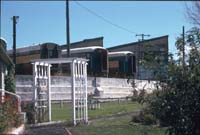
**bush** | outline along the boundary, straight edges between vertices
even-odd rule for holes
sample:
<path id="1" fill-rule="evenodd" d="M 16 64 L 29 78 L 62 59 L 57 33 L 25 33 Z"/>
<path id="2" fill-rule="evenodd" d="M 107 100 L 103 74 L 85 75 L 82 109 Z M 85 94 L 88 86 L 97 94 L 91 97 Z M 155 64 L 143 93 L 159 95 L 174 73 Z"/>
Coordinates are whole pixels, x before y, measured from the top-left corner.
<path id="1" fill-rule="evenodd" d="M 13 65 L 8 65 L 10 66 L 7 66 L 8 73 L 5 77 L 5 90 L 7 90 L 7 91 L 15 93 L 15 79 L 14 74 L 15 76 L 15 70 Z"/>
<path id="2" fill-rule="evenodd" d="M 34 107 L 34 103 L 32 102 L 22 102 L 22 106 L 21 104 L 22 108 L 22 109 L 25 113 L 26 112 L 27 123 L 30 124 L 34 124 L 35 122 L 35 112 L 36 114 Z"/>
<path id="3" fill-rule="evenodd" d="M 200 135 L 200 51 L 197 49 L 200 48 L 200 29 L 193 29 L 192 31 L 188 32 L 186 42 L 191 48 L 190 52 L 187 59 L 186 66 L 182 63 L 183 59 L 180 54 L 182 47 L 182 39 L 178 37 L 177 44 L 179 51 L 180 58 L 176 61 L 172 59 L 169 61 L 168 70 L 167 74 L 163 74 L 158 76 L 159 82 L 159 86 L 156 91 L 147 98 L 146 103 L 147 108 L 150 114 L 157 118 L 162 126 L 168 126 L 168 130 L 170 135 L 174 134 L 175 135 Z"/>
<path id="4" fill-rule="evenodd" d="M 132 121 L 132 122 L 139 123 L 146 125 L 158 124 L 157 123 L 157 121 L 152 114 L 149 113 L 144 110 L 140 111 L 139 115 L 133 116 Z"/>
<path id="5" fill-rule="evenodd" d="M 14 98 L 10 97 L 7 94 L 4 99 L 4 101 L 0 101 L 0 133 L 3 133 L 6 129 L 19 126 L 22 123 L 20 119 L 20 113 L 18 111 L 18 104 Z"/>

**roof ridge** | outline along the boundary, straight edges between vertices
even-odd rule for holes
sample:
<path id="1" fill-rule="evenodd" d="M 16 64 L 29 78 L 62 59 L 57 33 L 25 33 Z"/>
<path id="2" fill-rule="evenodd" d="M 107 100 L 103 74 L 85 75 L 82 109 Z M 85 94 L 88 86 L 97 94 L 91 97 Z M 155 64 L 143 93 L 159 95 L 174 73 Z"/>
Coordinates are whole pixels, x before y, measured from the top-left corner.
<path id="1" fill-rule="evenodd" d="M 163 35 L 165 36 L 155 37 L 156 38 L 147 39 L 142 41 L 132 42 L 124 44 L 118 45 L 111 47 L 106 48 L 108 49 L 112 49 L 117 47 L 121 47 L 129 45 L 137 44 L 140 43 L 138 44 L 142 43 L 154 40 L 156 40 L 166 37 L 168 37 L 168 35 Z"/>

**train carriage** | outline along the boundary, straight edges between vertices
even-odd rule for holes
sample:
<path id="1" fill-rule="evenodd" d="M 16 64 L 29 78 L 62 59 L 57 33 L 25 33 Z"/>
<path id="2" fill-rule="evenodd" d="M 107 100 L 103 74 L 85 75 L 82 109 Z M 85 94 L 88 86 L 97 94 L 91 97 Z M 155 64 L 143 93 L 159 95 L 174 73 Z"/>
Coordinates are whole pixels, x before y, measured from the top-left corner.
<path id="1" fill-rule="evenodd" d="M 109 65 L 109 77 L 128 77 L 133 76 L 136 72 L 136 58 L 134 54 L 132 52 L 128 51 L 120 51 L 116 52 L 110 52 L 108 53 Z"/>
<path id="2" fill-rule="evenodd" d="M 80 48 L 70 49 L 70 53 L 71 57 L 77 57 L 89 59 L 88 64 L 88 75 L 95 76 L 107 76 L 108 72 L 108 59 L 107 55 L 108 53 L 106 49 L 102 47 L 98 46 L 93 46 L 91 47 L 84 47 Z M 62 57 L 67 57 L 67 50 L 62 50 Z M 63 73 L 67 68 L 66 65 L 63 65 L 63 70 L 62 68 Z"/>
<path id="3" fill-rule="evenodd" d="M 16 74 L 19 75 L 31 75 L 32 73 L 32 66 L 30 62 L 31 60 L 36 59 L 52 58 L 56 58 L 60 57 L 60 52 L 59 45 L 54 43 L 44 43 L 42 44 L 31 46 L 19 48 L 16 51 Z M 58 71 L 59 65 L 53 65 L 52 68 L 51 73 L 53 74 L 57 72 Z M 8 53 L 11 58 L 12 58 L 13 53 L 12 50 L 9 50 Z"/>

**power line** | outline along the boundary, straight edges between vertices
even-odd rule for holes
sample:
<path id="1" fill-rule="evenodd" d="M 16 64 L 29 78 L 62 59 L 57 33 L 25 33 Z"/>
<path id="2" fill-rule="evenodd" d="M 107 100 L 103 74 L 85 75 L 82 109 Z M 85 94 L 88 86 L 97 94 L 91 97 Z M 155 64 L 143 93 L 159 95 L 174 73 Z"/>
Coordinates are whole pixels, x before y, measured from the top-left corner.
<path id="1" fill-rule="evenodd" d="M 88 8 L 79 3 L 80 2 L 75 1 L 77 5 L 78 5 L 92 14 L 103 20 L 103 21 L 112 25 L 119 29 L 120 29 L 132 34 L 136 34 L 136 32 L 134 32 L 122 26 L 116 24 L 112 22 L 104 17 L 100 15 Z"/>

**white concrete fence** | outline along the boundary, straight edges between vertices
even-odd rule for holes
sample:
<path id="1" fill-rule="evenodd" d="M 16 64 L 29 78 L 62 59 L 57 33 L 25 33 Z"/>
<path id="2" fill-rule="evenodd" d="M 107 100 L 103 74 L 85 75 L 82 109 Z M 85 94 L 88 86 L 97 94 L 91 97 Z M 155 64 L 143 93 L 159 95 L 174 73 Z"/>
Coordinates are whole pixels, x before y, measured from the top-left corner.
<path id="1" fill-rule="evenodd" d="M 107 78 L 97 77 L 96 79 L 93 77 L 88 77 L 88 82 L 87 80 L 88 88 L 88 94 L 94 94 L 96 90 L 99 95 L 99 98 L 121 98 L 125 97 L 130 96 L 133 94 L 133 89 L 130 83 L 127 82 L 127 79 L 111 78 Z M 71 77 L 57 76 L 52 76 L 51 79 L 51 96 L 52 100 L 70 100 L 71 98 Z M 28 101 L 32 100 L 33 93 L 32 82 L 32 76 L 28 75 L 17 75 L 16 78 L 16 93 L 21 96 L 22 101 Z M 144 87 L 150 92 L 154 89 L 154 85 L 155 81 L 151 81 L 150 84 L 148 81 L 144 80 L 136 80 L 137 89 L 143 89 Z"/>

